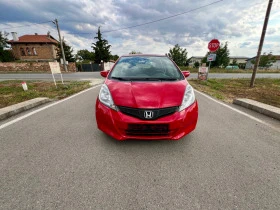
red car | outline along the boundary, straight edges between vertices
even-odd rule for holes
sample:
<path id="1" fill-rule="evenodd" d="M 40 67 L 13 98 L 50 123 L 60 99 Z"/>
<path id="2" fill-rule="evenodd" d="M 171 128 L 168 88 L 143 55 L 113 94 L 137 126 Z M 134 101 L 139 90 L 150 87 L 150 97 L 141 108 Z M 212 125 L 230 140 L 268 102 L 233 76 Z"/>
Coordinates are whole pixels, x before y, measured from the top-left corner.
<path id="1" fill-rule="evenodd" d="M 107 78 L 101 87 L 99 95 L 96 101 L 96 120 L 99 129 L 109 135 L 118 140 L 137 139 L 145 140 L 160 139 L 178 140 L 195 129 L 198 117 L 198 105 L 192 87 L 185 78 L 191 74 L 187 71 L 181 71 L 173 61 L 168 56 L 154 55 L 139 55 L 121 56 L 110 71 L 102 71 L 101 75 Z"/>

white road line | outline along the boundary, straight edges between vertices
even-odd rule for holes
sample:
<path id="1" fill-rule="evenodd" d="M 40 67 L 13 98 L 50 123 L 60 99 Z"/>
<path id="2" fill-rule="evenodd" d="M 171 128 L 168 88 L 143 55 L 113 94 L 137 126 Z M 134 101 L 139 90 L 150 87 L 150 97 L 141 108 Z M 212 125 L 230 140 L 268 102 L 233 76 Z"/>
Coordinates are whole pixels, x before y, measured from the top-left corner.
<path id="1" fill-rule="evenodd" d="M 24 119 L 32 115 L 44 110 L 61 103 L 77 96 L 91 90 L 101 86 L 102 85 L 98 85 L 93 87 L 78 93 L 69 97 L 41 108 L 27 114 L 13 120 L 6 123 L 2 125 L 0 125 L 0 130 L 19 121 Z M 219 104 L 247 117 L 258 122 L 268 126 L 269 127 L 275 129 L 275 127 L 273 127 L 269 124 L 261 120 L 246 113 L 234 108 L 211 97 L 199 91 L 196 90 L 194 91 L 213 101 Z"/>
<path id="2" fill-rule="evenodd" d="M 20 121 L 32 115 L 44 110 L 61 103 L 73 98 L 79 95 L 96 88 L 101 86 L 102 85 L 99 85 L 95 86 L 80 92 L 71 96 L 66 98 L 59 101 L 46 106 L 38 109 L 27 114 L 13 120 L 6 123 L 2 125 L 0 125 L 0 130 L 19 121 Z"/>
<path id="3" fill-rule="evenodd" d="M 249 118 L 265 125 L 266 125 L 271 128 L 276 129 L 276 128 L 265 122 L 261 120 L 246 113 L 239 110 L 228 105 L 213 98 L 208 95 L 201 92 L 197 90 L 194 91 L 213 101 L 219 104 L 232 110 Z"/>

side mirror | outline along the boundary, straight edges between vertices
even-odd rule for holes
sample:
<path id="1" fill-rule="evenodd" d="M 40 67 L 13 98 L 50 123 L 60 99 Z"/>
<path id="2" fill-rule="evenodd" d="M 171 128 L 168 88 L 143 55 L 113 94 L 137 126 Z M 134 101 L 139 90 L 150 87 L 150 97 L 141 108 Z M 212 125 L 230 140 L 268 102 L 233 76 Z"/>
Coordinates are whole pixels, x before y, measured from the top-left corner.
<path id="1" fill-rule="evenodd" d="M 108 76 L 109 72 L 108 70 L 104 70 L 106 71 L 101 71 L 100 74 L 101 76 L 106 78 Z"/>
<path id="2" fill-rule="evenodd" d="M 190 76 L 190 72 L 188 71 L 182 71 L 183 74 L 186 78 Z"/>

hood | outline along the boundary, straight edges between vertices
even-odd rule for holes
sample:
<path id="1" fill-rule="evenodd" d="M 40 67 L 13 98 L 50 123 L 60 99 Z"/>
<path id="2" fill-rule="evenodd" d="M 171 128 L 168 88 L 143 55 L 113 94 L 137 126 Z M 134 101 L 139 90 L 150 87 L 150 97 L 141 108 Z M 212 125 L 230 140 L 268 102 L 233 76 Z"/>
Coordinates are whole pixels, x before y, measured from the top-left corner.
<path id="1" fill-rule="evenodd" d="M 110 91 L 115 104 L 115 105 L 136 108 L 161 108 L 177 106 L 181 105 L 186 86 L 188 84 L 186 80 L 177 81 L 171 82 L 145 82 L 139 81 L 127 82 L 110 80 L 106 80 L 105 84 L 107 85 Z"/>

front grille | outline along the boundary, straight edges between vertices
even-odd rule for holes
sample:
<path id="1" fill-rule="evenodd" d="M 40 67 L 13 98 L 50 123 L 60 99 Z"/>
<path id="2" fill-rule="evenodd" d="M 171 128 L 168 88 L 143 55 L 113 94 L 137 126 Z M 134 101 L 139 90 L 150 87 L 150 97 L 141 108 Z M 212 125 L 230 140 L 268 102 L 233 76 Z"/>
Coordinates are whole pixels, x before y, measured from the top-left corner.
<path id="1" fill-rule="evenodd" d="M 169 125 L 167 124 L 128 124 L 128 129 L 127 127 L 126 134 L 129 135 L 146 136 L 165 136 L 169 134 Z"/>
<path id="2" fill-rule="evenodd" d="M 178 107 L 171 107 L 159 109 L 142 109 L 132 108 L 128 107 L 118 106 L 119 110 L 124 114 L 135 117 L 142 120 L 154 120 L 164 116 L 170 115 L 178 111 Z"/>

